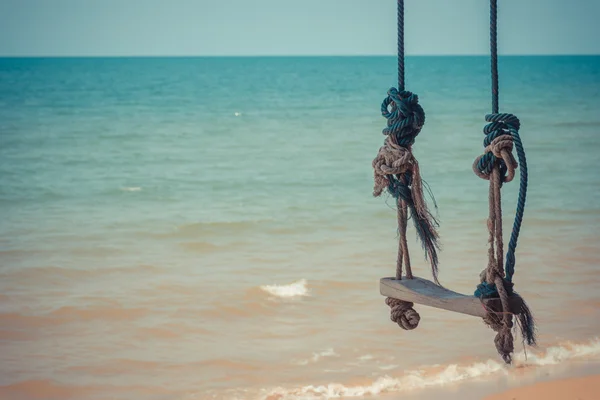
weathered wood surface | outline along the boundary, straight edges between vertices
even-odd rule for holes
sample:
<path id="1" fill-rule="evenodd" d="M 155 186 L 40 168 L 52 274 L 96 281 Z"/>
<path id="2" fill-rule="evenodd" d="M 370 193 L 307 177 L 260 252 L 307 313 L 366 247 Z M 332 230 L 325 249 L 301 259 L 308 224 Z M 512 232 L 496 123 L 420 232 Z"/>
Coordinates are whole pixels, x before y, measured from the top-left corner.
<path id="1" fill-rule="evenodd" d="M 381 295 L 415 303 L 422 305 L 446 310 L 479 317 L 483 317 L 487 314 L 485 307 L 495 311 L 501 311 L 502 307 L 499 299 L 483 299 L 484 306 L 479 298 L 472 295 L 464 295 L 439 286 L 432 282 L 415 276 L 413 279 L 407 279 L 397 280 L 394 278 L 382 278 L 380 281 L 380 291 Z M 522 300 L 517 294 L 509 298 L 511 312 L 518 313 L 522 305 Z"/>

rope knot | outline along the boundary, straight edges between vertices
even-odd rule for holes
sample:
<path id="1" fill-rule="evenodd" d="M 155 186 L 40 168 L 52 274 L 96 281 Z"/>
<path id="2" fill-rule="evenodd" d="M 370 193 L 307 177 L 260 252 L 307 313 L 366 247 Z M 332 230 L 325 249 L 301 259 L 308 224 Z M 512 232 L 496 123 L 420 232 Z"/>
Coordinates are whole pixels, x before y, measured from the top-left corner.
<path id="1" fill-rule="evenodd" d="M 378 198 L 386 189 L 397 201 L 399 216 L 399 225 L 400 243 L 406 243 L 405 239 L 407 212 L 400 209 L 408 209 L 425 253 L 431 264 L 434 281 L 438 284 L 437 273 L 438 258 L 437 253 L 439 247 L 438 240 L 439 236 L 436 230 L 437 222 L 428 209 L 423 192 L 423 184 L 418 163 L 412 152 L 412 146 L 416 137 L 420 133 L 425 121 L 425 114 L 422 108 L 418 103 L 418 96 L 408 91 L 399 91 L 395 88 L 391 88 L 381 107 L 382 116 L 387 119 L 387 126 L 382 132 L 387 136 L 383 145 L 372 163 L 374 170 L 374 188 L 373 195 Z M 407 275 L 411 275 L 407 247 L 401 244 L 405 248 L 399 251 L 399 266 L 403 260 L 401 254 L 406 253 Z"/>
<path id="2" fill-rule="evenodd" d="M 496 158 L 503 158 L 503 151 L 511 152 L 513 148 L 513 143 L 512 136 L 508 135 L 502 135 L 497 137 L 485 148 L 485 152 L 487 153 L 491 152 Z"/>
<path id="3" fill-rule="evenodd" d="M 396 323 L 402 328 L 406 330 L 410 330 L 414 329 L 418 326 L 420 319 L 420 315 L 413 309 L 414 304 L 412 302 L 408 302 L 401 300 L 388 297 L 385 301 L 387 305 L 391 308 L 390 317 L 391 320 Z"/>
<path id="4" fill-rule="evenodd" d="M 425 114 L 423 109 L 418 103 L 418 96 L 408 91 L 399 91 L 395 88 L 388 89 L 388 95 L 384 100 L 381 106 L 381 112 L 383 117 L 387 119 L 387 127 L 383 130 L 383 134 L 388 136 L 393 135 L 400 146 L 406 147 L 411 146 L 414 142 L 416 137 L 420 132 L 425 122 Z"/>
<path id="5" fill-rule="evenodd" d="M 514 341 L 513 336 L 511 332 L 512 324 L 512 317 L 510 320 L 510 324 L 504 324 L 500 330 L 498 331 L 494 340 L 495 345 L 498 352 L 504 360 L 506 364 L 511 364 L 512 360 L 511 354 L 514 350 Z"/>
<path id="6" fill-rule="evenodd" d="M 489 271 L 485 268 L 480 274 L 480 283 L 475 290 L 474 295 L 476 297 L 485 299 L 490 298 L 499 298 L 500 296 L 499 291 L 496 285 L 501 282 L 505 292 L 509 296 L 513 295 L 513 290 L 514 284 L 503 277 L 495 271 Z"/>
<path id="7" fill-rule="evenodd" d="M 485 118 L 488 123 L 483 130 L 485 137 L 483 142 L 484 148 L 484 154 L 478 157 L 473 164 L 473 169 L 476 175 L 483 179 L 489 180 L 494 165 L 498 164 L 501 180 L 503 182 L 510 182 L 514 177 L 514 170 L 519 166 L 512 154 L 513 146 L 513 137 L 518 134 L 520 126 L 520 122 L 517 117 L 511 114 L 499 113 L 497 114 L 488 114 Z"/>
<path id="8" fill-rule="evenodd" d="M 388 136 L 372 163 L 374 171 L 374 179 L 375 183 L 373 195 L 376 197 L 380 196 L 385 189 L 392 187 L 392 181 L 391 179 L 393 175 L 403 175 L 412 172 L 413 167 L 416 163 L 410 147 L 404 147 L 396 143 Z"/>

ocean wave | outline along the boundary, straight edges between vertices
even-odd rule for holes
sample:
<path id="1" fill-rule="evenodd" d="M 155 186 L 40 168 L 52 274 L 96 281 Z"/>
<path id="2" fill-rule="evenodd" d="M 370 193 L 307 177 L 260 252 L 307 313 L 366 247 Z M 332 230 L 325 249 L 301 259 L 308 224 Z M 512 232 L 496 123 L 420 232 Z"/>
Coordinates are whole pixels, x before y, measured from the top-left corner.
<path id="1" fill-rule="evenodd" d="M 141 264 L 124 267 L 96 268 L 83 269 L 59 267 L 54 266 L 40 267 L 33 267 L 9 270 L 0 272 L 0 278 L 16 283 L 21 282 L 46 281 L 50 280 L 55 283 L 59 280 L 65 280 L 68 282 L 73 279 L 95 279 L 104 276 L 114 276 L 117 274 L 129 275 L 146 274 L 156 274 L 162 272 L 162 268 L 153 265 Z"/>
<path id="2" fill-rule="evenodd" d="M 326 399 L 371 396 L 386 393 L 402 392 L 460 382 L 500 374 L 507 376 L 511 373 L 512 368 L 493 360 L 465 365 L 452 364 L 445 367 L 427 367 L 413 371 L 409 371 L 400 376 L 391 376 L 387 375 L 379 377 L 369 383 L 362 385 L 348 385 L 341 383 L 331 383 L 324 385 L 310 385 L 294 388 L 288 388 L 278 387 L 262 390 L 258 397 L 264 400 Z M 590 342 L 582 344 L 567 343 L 547 348 L 544 352 L 530 353 L 526 359 L 522 356 L 515 357 L 515 367 L 535 366 L 540 367 L 558 364 L 576 358 L 600 355 L 600 339 L 596 338 Z"/>
<path id="3" fill-rule="evenodd" d="M 301 279 L 297 281 L 290 284 L 284 285 L 264 285 L 259 287 L 266 292 L 273 296 L 280 298 L 292 298 L 296 297 L 311 296 L 307 287 L 307 283 L 306 279 Z"/>
<path id="4" fill-rule="evenodd" d="M 215 236 L 223 235 L 229 237 L 233 235 L 238 235 L 243 232 L 254 231 L 266 224 L 272 223 L 274 221 L 267 219 L 261 220 L 237 221 L 207 221 L 190 223 L 177 226 L 176 228 L 167 232 L 150 234 L 149 236 L 160 238 L 207 238 L 214 239 Z"/>
<path id="5" fill-rule="evenodd" d="M 338 357 L 339 355 L 335 352 L 333 348 L 330 348 L 318 353 L 313 353 L 312 357 L 308 359 L 298 360 L 292 361 L 293 364 L 300 365 L 307 365 L 310 363 L 316 363 L 320 360 L 324 358 L 331 357 Z"/>
<path id="6" fill-rule="evenodd" d="M 141 191 L 142 189 L 142 187 L 123 187 L 122 186 L 121 191 L 134 192 Z"/>
<path id="7" fill-rule="evenodd" d="M 574 358 L 586 357 L 600 355 L 600 338 L 596 338 L 589 342 L 582 344 L 568 342 L 562 345 L 550 347 L 543 353 L 527 353 L 527 355 L 521 354 L 516 354 L 515 359 L 521 366 L 541 366 L 556 365 Z"/>
<path id="8" fill-rule="evenodd" d="M 187 242 L 185 243 L 181 243 L 181 246 L 185 249 L 193 252 L 204 253 L 208 253 L 220 251 L 221 247 L 220 246 L 207 242 Z"/>
<path id="9" fill-rule="evenodd" d="M 146 308 L 126 308 L 117 304 L 91 307 L 83 307 L 63 306 L 52 311 L 41 314 L 25 314 L 13 312 L 0 313 L 0 326 L 8 327 L 12 330 L 43 329 L 52 326 L 93 321 L 115 322 L 132 321 L 151 314 L 151 310 Z"/>
<path id="10" fill-rule="evenodd" d="M 501 371 L 506 372 L 498 362 L 490 360 L 486 363 L 478 363 L 468 366 L 451 365 L 438 374 L 428 375 L 420 371 L 411 371 L 400 377 L 383 376 L 366 385 L 347 386 L 341 383 L 330 383 L 326 385 L 310 385 L 294 389 L 276 388 L 262 392 L 261 399 L 268 400 L 325 399 L 369 396 L 392 392 L 400 392 L 446 384 L 493 374 Z"/>

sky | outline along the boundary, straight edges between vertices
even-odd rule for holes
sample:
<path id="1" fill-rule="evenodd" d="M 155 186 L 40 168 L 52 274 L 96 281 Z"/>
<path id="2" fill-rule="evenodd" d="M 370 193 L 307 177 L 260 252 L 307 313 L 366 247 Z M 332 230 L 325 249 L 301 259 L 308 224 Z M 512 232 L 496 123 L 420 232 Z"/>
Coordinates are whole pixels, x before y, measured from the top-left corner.
<path id="1" fill-rule="evenodd" d="M 392 55 L 396 53 L 396 0 L 0 0 L 0 56 L 242 56 L 265 55 Z M 498 50 L 500 54 L 600 54 L 600 0 L 499 0 Z M 407 55 L 444 55 L 489 54 L 489 0 L 405 0 L 405 47 Z"/>

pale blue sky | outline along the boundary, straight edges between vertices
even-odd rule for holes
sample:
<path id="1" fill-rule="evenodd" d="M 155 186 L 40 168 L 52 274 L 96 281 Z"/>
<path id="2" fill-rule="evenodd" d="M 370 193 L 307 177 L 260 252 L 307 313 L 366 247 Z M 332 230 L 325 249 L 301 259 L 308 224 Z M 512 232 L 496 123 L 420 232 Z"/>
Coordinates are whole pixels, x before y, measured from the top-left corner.
<path id="1" fill-rule="evenodd" d="M 83 56 L 166 55 L 339 55 L 396 54 L 396 0 L 0 0 L 0 56 Z M 600 0 L 499 0 L 499 53 L 504 54 L 600 54 Z M 487 54 L 489 14 L 487 0 L 406 0 L 406 54 Z"/>

